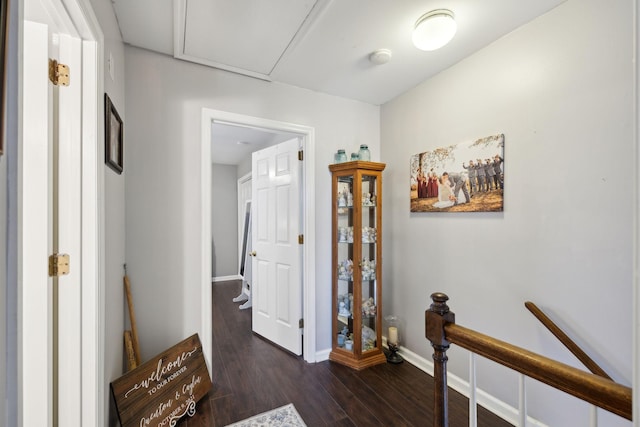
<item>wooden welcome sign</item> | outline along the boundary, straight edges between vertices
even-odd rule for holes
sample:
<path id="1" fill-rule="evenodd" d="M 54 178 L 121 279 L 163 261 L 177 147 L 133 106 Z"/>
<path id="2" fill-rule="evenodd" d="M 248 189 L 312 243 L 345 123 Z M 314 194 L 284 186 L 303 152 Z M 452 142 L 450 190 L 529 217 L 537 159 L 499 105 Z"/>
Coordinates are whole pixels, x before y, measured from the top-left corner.
<path id="1" fill-rule="evenodd" d="M 111 389 L 115 402 L 120 422 L 123 427 L 174 426 L 179 419 L 185 415 L 194 416 L 196 404 L 211 388 L 211 380 L 205 362 L 199 337 L 195 334 L 124 375 L 111 383 Z"/>

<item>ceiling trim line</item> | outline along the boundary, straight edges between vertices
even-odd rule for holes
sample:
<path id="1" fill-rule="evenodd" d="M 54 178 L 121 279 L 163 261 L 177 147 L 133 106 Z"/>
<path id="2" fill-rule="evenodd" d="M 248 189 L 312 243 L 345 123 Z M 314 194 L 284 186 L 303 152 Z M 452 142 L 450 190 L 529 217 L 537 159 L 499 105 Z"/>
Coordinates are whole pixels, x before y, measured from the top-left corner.
<path id="1" fill-rule="evenodd" d="M 174 52 L 174 58 L 195 63 L 230 72 L 266 81 L 271 82 L 272 80 L 270 76 L 265 74 L 255 72 L 248 70 L 235 67 L 213 61 L 206 60 L 198 57 L 187 55 L 183 53 L 175 54 Z"/>
<path id="2" fill-rule="evenodd" d="M 291 51 L 303 41 L 315 24 L 329 7 L 333 0 L 317 0 L 292 38 L 278 59 L 274 64 L 269 73 L 271 75 L 283 59 L 287 57 Z"/>

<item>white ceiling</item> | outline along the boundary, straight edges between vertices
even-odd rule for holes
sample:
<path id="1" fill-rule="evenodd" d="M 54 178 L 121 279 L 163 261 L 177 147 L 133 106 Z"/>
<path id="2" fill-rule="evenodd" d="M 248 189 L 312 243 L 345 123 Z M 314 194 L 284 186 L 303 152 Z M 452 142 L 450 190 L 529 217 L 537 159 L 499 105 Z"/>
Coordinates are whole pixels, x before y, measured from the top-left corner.
<path id="1" fill-rule="evenodd" d="M 278 0 L 112 0 L 124 43 L 191 61 L 266 80 L 279 82 L 378 105 L 383 104 L 558 5 L 566 0 Z M 458 26 L 458 32 L 452 41 L 440 50 L 429 52 L 418 51 L 411 43 L 411 32 L 417 19 L 426 12 L 446 7 L 454 12 Z M 380 48 L 391 49 L 391 62 L 376 66 L 367 59 L 373 51 Z M 234 136 L 232 143 L 236 145 L 241 138 Z"/>
<path id="2" fill-rule="evenodd" d="M 212 144 L 212 162 L 218 164 L 237 165 L 246 159 L 250 158 L 251 153 L 266 147 L 294 138 L 299 135 L 291 133 L 281 132 L 244 126 L 240 126 L 233 124 L 219 123 L 213 122 L 211 136 Z"/>

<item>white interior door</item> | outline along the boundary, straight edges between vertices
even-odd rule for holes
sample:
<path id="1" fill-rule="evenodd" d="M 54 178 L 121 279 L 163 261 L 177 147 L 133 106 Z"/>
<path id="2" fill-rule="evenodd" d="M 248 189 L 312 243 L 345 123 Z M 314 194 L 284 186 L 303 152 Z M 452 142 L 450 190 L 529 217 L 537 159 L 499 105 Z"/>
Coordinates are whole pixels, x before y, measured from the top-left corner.
<path id="1" fill-rule="evenodd" d="M 81 187 L 82 93 L 80 81 L 82 57 L 81 39 L 67 33 L 71 27 L 67 26 L 64 34 L 48 22 L 24 21 L 23 111 L 24 132 L 21 156 L 20 191 L 22 197 L 21 252 L 20 267 L 22 298 L 27 304 L 22 305 L 22 349 L 23 425 L 57 425 L 80 426 L 82 417 L 81 286 Z M 76 73 L 76 82 L 67 86 L 56 86 L 49 79 L 49 58 L 66 65 Z M 70 274 L 51 278 L 46 261 L 52 253 L 68 254 L 70 258 Z M 38 398 L 37 411 L 31 408 L 33 396 Z M 26 12 L 37 14 L 29 7 Z"/>
<path id="2" fill-rule="evenodd" d="M 301 232 L 300 215 L 300 176 L 301 162 L 297 159 L 301 141 L 297 138 L 290 140 L 254 153 L 252 157 L 252 247 L 253 251 L 252 318 L 252 327 L 254 332 L 297 355 L 302 355 L 300 320 L 302 316 L 301 246 L 298 241 L 298 237 Z"/>

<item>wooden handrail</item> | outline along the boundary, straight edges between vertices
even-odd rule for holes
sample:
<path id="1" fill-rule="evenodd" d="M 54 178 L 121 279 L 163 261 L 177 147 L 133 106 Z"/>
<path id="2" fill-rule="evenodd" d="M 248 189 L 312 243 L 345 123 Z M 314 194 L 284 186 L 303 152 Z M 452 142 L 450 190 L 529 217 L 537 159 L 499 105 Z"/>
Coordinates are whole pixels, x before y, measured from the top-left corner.
<path id="1" fill-rule="evenodd" d="M 532 302 L 528 301 L 525 303 L 525 307 L 566 347 L 573 354 L 594 374 L 612 380 L 610 376 L 592 359 L 558 326 L 541 310 Z"/>
<path id="2" fill-rule="evenodd" d="M 630 420 L 632 413 L 632 389 L 607 379 L 581 370 L 480 333 L 456 324 L 445 325 L 445 334 L 449 342 L 456 344 L 466 349 L 565 392 Z"/>
<path id="3" fill-rule="evenodd" d="M 466 349 L 597 406 L 630 420 L 632 419 L 632 389 L 607 379 L 575 368 L 456 324 L 454 313 L 450 312 L 446 302 L 448 298 L 444 293 L 435 293 L 430 296 L 433 302 L 425 314 L 425 332 L 434 349 L 434 427 L 448 427 L 448 421 L 446 383 L 446 351 L 451 344 L 456 344 Z"/>

